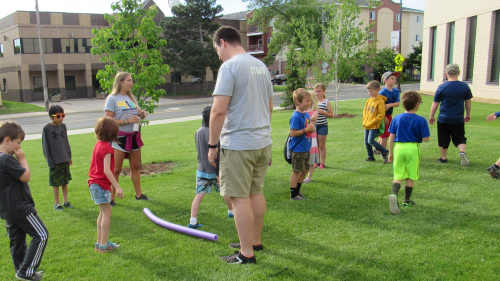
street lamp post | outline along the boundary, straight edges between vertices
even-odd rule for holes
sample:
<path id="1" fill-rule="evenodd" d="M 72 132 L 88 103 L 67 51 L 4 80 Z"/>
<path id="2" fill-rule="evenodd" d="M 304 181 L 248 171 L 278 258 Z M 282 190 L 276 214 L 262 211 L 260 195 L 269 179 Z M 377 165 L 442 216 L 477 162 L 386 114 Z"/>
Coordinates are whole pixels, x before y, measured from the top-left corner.
<path id="1" fill-rule="evenodd" d="M 38 4 L 38 0 L 35 0 L 36 6 L 36 12 L 37 24 L 39 43 L 39 48 L 41 60 L 42 80 L 43 89 L 45 106 L 45 110 L 48 112 L 49 108 L 48 95 L 47 84 L 46 73 L 43 54 L 43 48 L 41 34 L 41 28 L 39 12 Z"/>
<path id="2" fill-rule="evenodd" d="M 402 44 L 401 46 L 402 38 L 402 13 L 403 9 L 402 4 L 402 0 L 400 0 L 400 24 L 399 41 L 399 52 L 402 56 Z M 401 82 L 401 75 L 403 73 L 403 69 L 401 69 L 401 74 L 399 75 L 397 76 L 398 90 L 401 91 L 400 80 Z"/>

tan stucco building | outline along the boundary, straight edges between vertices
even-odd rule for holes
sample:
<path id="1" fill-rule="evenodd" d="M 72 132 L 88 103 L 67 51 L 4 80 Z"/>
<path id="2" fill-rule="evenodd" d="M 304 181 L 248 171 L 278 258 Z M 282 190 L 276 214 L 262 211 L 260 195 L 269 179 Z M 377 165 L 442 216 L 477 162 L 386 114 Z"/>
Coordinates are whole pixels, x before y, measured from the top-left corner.
<path id="1" fill-rule="evenodd" d="M 460 80 L 468 83 L 474 96 L 499 99 L 500 95 L 499 77 L 500 69 L 500 1 L 494 0 L 469 1 L 464 0 L 427 0 L 425 16 L 423 41 L 421 90 L 435 91 L 437 87 L 445 81 L 444 70 L 447 64 L 452 63 L 459 64 L 461 71 Z"/>

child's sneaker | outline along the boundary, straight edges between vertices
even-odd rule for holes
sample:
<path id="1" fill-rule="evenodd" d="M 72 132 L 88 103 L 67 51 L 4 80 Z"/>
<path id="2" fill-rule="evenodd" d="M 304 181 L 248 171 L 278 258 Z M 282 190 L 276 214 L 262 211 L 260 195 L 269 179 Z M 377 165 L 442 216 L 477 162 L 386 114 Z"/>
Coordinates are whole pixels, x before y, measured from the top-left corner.
<path id="1" fill-rule="evenodd" d="M 368 158 L 364 161 L 367 162 L 372 162 L 376 161 L 375 158 Z"/>
<path id="2" fill-rule="evenodd" d="M 397 196 L 396 194 L 392 194 L 388 196 L 388 198 L 390 205 L 390 212 L 393 214 L 398 214 L 400 213 L 400 209 L 398 203 Z"/>
<path id="3" fill-rule="evenodd" d="M 255 255 L 249 258 L 243 256 L 240 252 L 236 251 L 235 250 L 235 254 L 221 257 L 221 259 L 226 261 L 229 264 L 241 264 L 252 263 L 256 263 Z"/>
<path id="4" fill-rule="evenodd" d="M 188 227 L 194 229 L 200 228 L 204 225 L 202 224 L 196 223 L 195 225 L 191 224 L 188 224 Z M 229 215 L 228 216 L 229 218 Z"/>
<path id="5" fill-rule="evenodd" d="M 307 183 L 312 182 L 312 179 L 308 177 L 304 179 L 303 182 L 303 183 Z"/>
<path id="6" fill-rule="evenodd" d="M 228 214 L 228 219 L 234 219 L 234 214 Z"/>
<path id="7" fill-rule="evenodd" d="M 71 205 L 71 202 L 67 201 L 63 203 L 63 206 L 66 208 L 73 208 L 75 207 Z"/>
<path id="8" fill-rule="evenodd" d="M 116 204 L 114 200 L 111 200 L 110 205 L 113 209 L 114 206 L 116 206 Z"/>
<path id="9" fill-rule="evenodd" d="M 470 165 L 470 163 L 465 152 L 460 152 L 459 155 L 461 161 L 461 165 L 465 167 L 469 167 Z"/>
<path id="10" fill-rule="evenodd" d="M 299 195 L 296 196 L 292 198 L 290 195 L 290 199 L 293 200 L 301 201 L 302 200 L 306 200 L 304 198 Z"/>
<path id="11" fill-rule="evenodd" d="M 95 248 L 93 248 L 97 251 L 99 251 L 100 243 L 95 243 Z"/>
<path id="12" fill-rule="evenodd" d="M 314 168 L 315 169 L 319 167 L 320 163 L 315 163 Z"/>
<path id="13" fill-rule="evenodd" d="M 373 154 L 378 155 L 382 154 L 381 153 L 381 152 L 375 149 L 373 149 Z"/>
<path id="14" fill-rule="evenodd" d="M 120 245 L 112 243 L 113 242 L 108 241 L 106 245 L 100 245 L 99 248 L 99 253 L 107 252 L 109 251 L 113 251 L 121 247 L 120 246 Z"/>
<path id="15" fill-rule="evenodd" d="M 45 272 L 41 271 L 36 272 L 30 277 L 28 277 L 18 271 L 15 276 L 17 280 L 33 280 L 37 281 L 42 279 L 43 277 L 43 273 Z"/>
<path id="16" fill-rule="evenodd" d="M 60 204 L 56 204 L 55 206 L 54 204 L 54 210 L 61 211 L 65 210 L 64 209 Z"/>
<path id="17" fill-rule="evenodd" d="M 321 170 L 325 168 L 325 164 L 320 164 L 319 169 Z"/>
<path id="18" fill-rule="evenodd" d="M 496 165 L 491 165 L 490 167 L 486 168 L 486 169 L 493 179 L 498 179 L 500 178 L 500 174 L 499 169 L 494 166 Z"/>
<path id="19" fill-rule="evenodd" d="M 417 204 L 413 201 L 408 201 L 403 203 L 402 202 L 402 207 L 405 208 L 409 208 Z"/>
<path id="20" fill-rule="evenodd" d="M 298 196 L 299 196 L 303 198 L 304 199 L 306 199 L 306 196 L 300 192 L 299 191 Z"/>
<path id="21" fill-rule="evenodd" d="M 388 162 L 388 156 L 389 152 L 388 151 L 384 153 L 382 153 L 382 156 L 381 156 L 384 161 L 383 164 L 389 163 Z"/>
<path id="22" fill-rule="evenodd" d="M 144 194 L 140 194 L 142 195 L 140 197 L 136 197 L 135 195 L 136 200 L 151 200 L 153 199 L 148 197 Z"/>
<path id="23" fill-rule="evenodd" d="M 443 164 L 448 162 L 447 159 L 438 158 L 437 161 Z"/>

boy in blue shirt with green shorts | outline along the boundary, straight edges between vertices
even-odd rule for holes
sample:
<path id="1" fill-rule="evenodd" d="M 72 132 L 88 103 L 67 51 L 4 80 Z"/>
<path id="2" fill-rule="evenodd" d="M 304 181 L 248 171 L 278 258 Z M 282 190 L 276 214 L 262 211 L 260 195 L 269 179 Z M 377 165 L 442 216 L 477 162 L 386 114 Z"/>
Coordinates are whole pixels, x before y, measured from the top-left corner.
<path id="1" fill-rule="evenodd" d="M 422 141 L 429 142 L 430 133 L 426 119 L 415 114 L 421 103 L 421 97 L 416 91 L 406 91 L 401 98 L 405 112 L 395 117 L 391 123 L 389 130 L 390 134 L 389 143 L 389 162 L 393 162 L 394 178 L 392 186 L 392 194 L 388 196 L 391 214 L 399 214 L 400 210 L 397 197 L 403 180 L 406 180 L 404 192 L 405 192 L 404 201 L 401 205 L 405 208 L 415 205 L 415 202 L 409 200 L 413 189 L 414 181 L 419 179 L 419 166 L 421 154 L 420 145 Z"/>

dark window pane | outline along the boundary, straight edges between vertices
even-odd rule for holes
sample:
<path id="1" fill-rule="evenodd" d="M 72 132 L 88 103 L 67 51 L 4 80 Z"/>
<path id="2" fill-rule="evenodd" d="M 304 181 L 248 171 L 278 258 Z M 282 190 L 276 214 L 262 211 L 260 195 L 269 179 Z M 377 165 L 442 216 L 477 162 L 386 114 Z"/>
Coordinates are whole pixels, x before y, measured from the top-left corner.
<path id="1" fill-rule="evenodd" d="M 13 39 L 14 50 L 14 54 L 18 54 L 21 53 L 21 39 L 15 39 L 14 41 Z"/>
<path id="2" fill-rule="evenodd" d="M 99 81 L 96 77 L 96 75 L 92 75 L 92 83 L 93 89 L 99 89 L 101 86 Z"/>
<path id="3" fill-rule="evenodd" d="M 492 60 L 491 76 L 490 79 L 491 82 L 499 82 L 500 70 L 500 10 L 498 10 L 497 12 L 496 10 L 495 28 L 493 49 Z"/>
<path id="4" fill-rule="evenodd" d="M 476 35 L 477 21 L 477 16 L 476 16 L 469 18 L 469 32 L 468 51 L 467 60 L 466 81 L 472 81 L 473 77 L 474 60 L 475 50 Z"/>
<path id="5" fill-rule="evenodd" d="M 58 38 L 54 38 L 53 40 L 52 38 L 53 49 L 54 47 L 54 53 L 62 53 L 61 41 L 62 40 Z"/>
<path id="6" fill-rule="evenodd" d="M 68 90 L 75 90 L 76 88 L 75 80 L 75 76 L 65 76 L 65 89 Z"/>
<path id="7" fill-rule="evenodd" d="M 43 82 L 42 77 L 33 77 L 34 91 L 35 92 L 43 92 Z M 48 77 L 47 79 L 47 89 L 48 87 Z"/>
<path id="8" fill-rule="evenodd" d="M 455 23 L 456 22 L 453 22 L 449 24 L 449 32 L 448 51 L 448 59 L 447 64 L 452 64 L 453 62 L 454 44 Z"/>
<path id="9" fill-rule="evenodd" d="M 437 28 L 438 27 L 433 27 L 432 26 L 430 36 L 431 34 L 431 51 L 430 49 L 431 57 L 431 65 L 430 69 L 429 76 L 430 79 L 434 79 L 435 69 L 435 64 L 436 46 Z"/>

